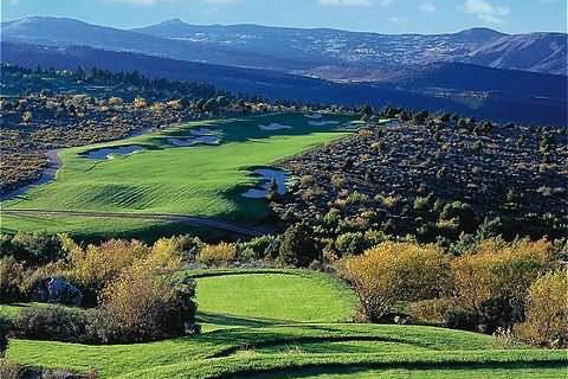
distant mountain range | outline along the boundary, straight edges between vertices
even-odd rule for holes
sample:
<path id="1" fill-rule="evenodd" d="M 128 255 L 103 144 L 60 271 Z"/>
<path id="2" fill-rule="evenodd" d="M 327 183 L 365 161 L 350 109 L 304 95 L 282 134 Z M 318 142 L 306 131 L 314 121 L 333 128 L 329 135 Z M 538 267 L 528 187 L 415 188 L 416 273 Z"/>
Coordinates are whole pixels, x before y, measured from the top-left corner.
<path id="1" fill-rule="evenodd" d="M 521 70 L 554 74 L 567 75 L 567 33 L 538 33 L 511 35 L 484 28 L 477 28 L 451 34 L 426 35 L 412 34 L 391 35 L 374 33 L 351 32 L 331 29 L 308 29 L 273 27 L 254 25 L 191 25 L 177 19 L 146 27 L 127 30 L 98 26 L 71 19 L 47 17 L 31 17 L 2 23 L 2 37 L 4 41 L 51 45 L 82 45 L 111 50 L 128 51 L 177 59 L 235 66 L 275 70 L 336 80 L 355 81 L 379 81 L 394 68 L 440 62 L 463 62 L 495 68 Z"/>
<path id="2" fill-rule="evenodd" d="M 9 63 L 33 67 L 75 68 L 79 65 L 88 68 L 95 66 L 115 71 L 138 70 L 146 76 L 207 82 L 234 92 L 279 99 L 348 104 L 398 105 L 416 109 L 445 110 L 482 118 L 530 123 L 567 124 L 566 33 L 538 33 L 522 35 L 508 35 L 489 29 L 473 29 L 454 34 L 434 35 L 389 35 L 350 32 L 327 29 L 302 29 L 269 27 L 253 25 L 211 26 L 189 25 L 176 19 L 144 28 L 125 30 L 93 25 L 67 18 L 33 17 L 2 23 L 1 59 Z"/>

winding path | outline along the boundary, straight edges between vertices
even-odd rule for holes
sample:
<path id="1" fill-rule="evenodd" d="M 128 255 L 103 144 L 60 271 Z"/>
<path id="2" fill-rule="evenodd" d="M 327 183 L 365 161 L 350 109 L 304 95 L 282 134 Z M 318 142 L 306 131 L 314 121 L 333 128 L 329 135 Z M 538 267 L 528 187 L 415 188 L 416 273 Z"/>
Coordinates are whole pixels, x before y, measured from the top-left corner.
<path id="1" fill-rule="evenodd" d="M 37 186 L 48 183 L 56 178 L 57 171 L 61 165 L 61 162 L 58 156 L 58 151 L 54 149 L 46 151 L 47 162 L 47 166 L 42 170 L 40 178 L 28 184 L 21 187 L 15 189 L 4 194 L 0 195 L 0 201 L 8 200 L 16 197 L 26 192 L 30 189 Z"/>
<path id="2" fill-rule="evenodd" d="M 51 210 L 41 209 L 18 209 L 10 208 L 1 210 L 1 214 L 16 215 L 60 216 L 92 217 L 101 218 L 132 218 L 152 220 L 160 220 L 168 222 L 181 222 L 196 226 L 207 227 L 252 237 L 268 234 L 270 230 L 266 228 L 245 226 L 222 220 L 202 217 L 179 214 L 167 213 L 143 213 L 121 212 L 106 212 L 84 211 Z"/>

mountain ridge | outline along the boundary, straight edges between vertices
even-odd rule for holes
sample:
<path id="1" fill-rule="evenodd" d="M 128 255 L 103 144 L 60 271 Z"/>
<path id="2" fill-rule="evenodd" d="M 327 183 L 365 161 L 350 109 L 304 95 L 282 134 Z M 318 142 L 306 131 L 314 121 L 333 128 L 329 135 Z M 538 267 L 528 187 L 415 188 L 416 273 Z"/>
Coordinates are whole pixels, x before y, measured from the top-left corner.
<path id="1" fill-rule="evenodd" d="M 430 63 L 441 61 L 455 61 L 491 67 L 567 75 L 566 48 L 567 35 L 563 33 L 550 33 L 508 34 L 487 28 L 473 28 L 454 33 L 438 34 L 383 34 L 368 32 L 355 32 L 324 28 L 309 29 L 267 26 L 252 24 L 214 25 L 193 25 L 176 18 L 140 28 L 122 29 L 94 25 L 70 18 L 44 17 L 36 16 L 2 23 L 2 34 L 5 41 L 59 46 L 82 45 L 118 51 L 128 51 L 190 61 L 281 71 L 308 76 L 318 76 L 317 72 L 325 72 L 321 68 L 350 66 L 355 73 L 364 69 L 378 74 L 371 75 L 371 81 L 380 76 L 380 72 L 397 66 Z M 347 78 L 328 76 L 321 79 L 336 80 L 369 81 L 362 77 L 353 76 Z"/>
<path id="2" fill-rule="evenodd" d="M 403 106 L 412 109 L 444 110 L 483 119 L 487 118 L 497 121 L 565 125 L 567 117 L 566 82 L 561 76 L 521 71 L 510 71 L 454 62 L 443 62 L 400 70 L 397 77 L 392 77 L 380 83 L 336 83 L 320 79 L 294 75 L 270 70 L 260 70 L 185 61 L 128 52 L 105 51 L 88 47 L 64 47 L 31 45 L 2 42 L 1 47 L 3 60 L 9 63 L 34 69 L 37 65 L 62 69 L 74 69 L 81 65 L 87 72 L 93 67 L 108 69 L 115 72 L 136 70 L 149 77 L 209 83 L 232 92 L 262 97 L 271 100 L 301 101 L 334 104 L 359 105 L 367 103 L 379 107 L 387 105 Z"/>

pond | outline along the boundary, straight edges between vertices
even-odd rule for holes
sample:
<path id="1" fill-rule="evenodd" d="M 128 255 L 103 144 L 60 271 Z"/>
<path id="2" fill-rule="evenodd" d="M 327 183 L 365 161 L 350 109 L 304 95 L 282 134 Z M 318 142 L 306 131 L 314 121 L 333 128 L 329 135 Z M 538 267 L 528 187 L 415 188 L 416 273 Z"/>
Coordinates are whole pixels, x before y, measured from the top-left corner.
<path id="1" fill-rule="evenodd" d="M 128 146 L 120 146 L 104 148 L 99 149 L 91 150 L 83 154 L 85 156 L 90 159 L 99 160 L 103 160 L 112 159 L 116 155 L 129 155 L 144 150 L 144 148 L 140 146 L 136 145 L 130 145 Z"/>
<path id="2" fill-rule="evenodd" d="M 280 169 L 266 167 L 264 168 L 258 168 L 252 171 L 261 178 L 257 187 L 251 188 L 242 194 L 243 197 L 248 198 L 265 198 L 274 181 L 277 185 L 279 194 L 284 194 L 287 190 L 287 182 L 289 178 L 289 174 L 285 171 Z"/>

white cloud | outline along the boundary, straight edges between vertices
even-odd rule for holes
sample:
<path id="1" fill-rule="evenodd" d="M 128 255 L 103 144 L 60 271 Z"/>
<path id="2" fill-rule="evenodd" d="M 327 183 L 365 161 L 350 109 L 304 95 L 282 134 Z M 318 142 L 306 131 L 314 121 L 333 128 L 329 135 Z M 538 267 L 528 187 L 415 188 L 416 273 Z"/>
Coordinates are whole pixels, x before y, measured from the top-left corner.
<path id="1" fill-rule="evenodd" d="M 511 11 L 509 7 L 504 5 L 494 5 L 489 2 L 485 0 L 467 0 L 458 8 L 463 12 L 474 15 L 480 20 L 486 22 L 496 24 L 503 24 L 505 21 L 505 16 L 509 15 Z"/>
<path id="2" fill-rule="evenodd" d="M 146 5 L 159 3 L 170 2 L 181 1 L 179 0 L 110 0 L 108 1 L 117 2 L 128 3 L 142 5 Z M 241 0 L 192 0 L 195 2 L 201 2 L 217 4 L 224 4 L 235 3 Z"/>
<path id="3" fill-rule="evenodd" d="M 366 6 L 377 5 L 383 7 L 390 6 L 393 2 L 393 0 L 318 0 L 318 4 L 319 3 L 323 5 L 342 6 Z"/>
<path id="4" fill-rule="evenodd" d="M 369 0 L 318 0 L 319 3 L 325 5 L 347 6 L 367 6 L 371 5 L 371 1 Z"/>
<path id="5" fill-rule="evenodd" d="M 421 4 L 419 8 L 419 9 L 421 12 L 430 13 L 436 12 L 437 8 L 436 7 L 433 3 L 429 2 L 424 2 L 426 3 Z"/>

